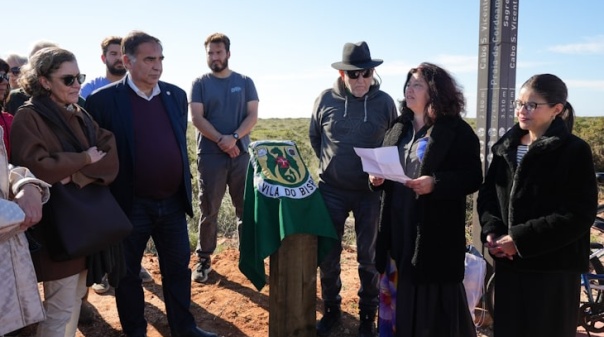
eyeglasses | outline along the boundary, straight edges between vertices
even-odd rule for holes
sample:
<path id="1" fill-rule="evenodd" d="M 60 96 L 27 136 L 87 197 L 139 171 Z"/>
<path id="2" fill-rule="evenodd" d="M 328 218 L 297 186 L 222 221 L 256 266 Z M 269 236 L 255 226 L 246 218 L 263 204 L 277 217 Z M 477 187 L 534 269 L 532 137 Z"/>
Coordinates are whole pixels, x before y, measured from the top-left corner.
<path id="1" fill-rule="evenodd" d="M 10 67 L 10 71 L 14 76 L 15 74 L 15 76 L 20 74 L 20 67 L 12 67 L 11 69 Z"/>
<path id="2" fill-rule="evenodd" d="M 71 86 L 75 83 L 76 79 L 80 85 L 81 84 L 85 81 L 86 75 L 84 74 L 78 74 L 76 75 L 67 75 L 60 77 L 63 82 L 66 86 Z"/>
<path id="3" fill-rule="evenodd" d="M 527 102 L 523 103 L 523 102 L 519 100 L 515 100 L 517 101 L 514 101 L 514 106 L 516 110 L 520 110 L 523 106 L 528 112 L 531 112 L 536 109 L 541 105 L 549 105 L 553 103 L 545 103 Z"/>
<path id="4" fill-rule="evenodd" d="M 360 75 L 361 76 L 364 78 L 368 78 L 372 76 L 373 72 L 373 68 L 369 69 L 359 70 L 347 71 L 346 72 L 347 76 L 351 79 L 358 79 Z"/>
<path id="5" fill-rule="evenodd" d="M 1 74 L 0 75 L 0 83 L 4 80 L 9 81 L 9 75 L 5 73 Z"/>

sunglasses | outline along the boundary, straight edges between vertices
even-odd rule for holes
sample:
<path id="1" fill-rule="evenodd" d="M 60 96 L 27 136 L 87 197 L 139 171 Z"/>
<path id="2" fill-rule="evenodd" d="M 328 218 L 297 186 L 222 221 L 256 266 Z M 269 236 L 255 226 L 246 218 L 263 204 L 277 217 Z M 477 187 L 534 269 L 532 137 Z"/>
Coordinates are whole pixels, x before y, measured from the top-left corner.
<path id="1" fill-rule="evenodd" d="M 0 83 L 4 80 L 9 81 L 9 75 L 5 73 L 1 74 L 0 75 Z"/>
<path id="2" fill-rule="evenodd" d="M 77 80 L 79 84 L 83 84 L 85 80 L 86 76 L 85 74 L 78 74 L 76 75 L 67 75 L 60 77 L 60 78 L 66 86 L 72 86 L 75 82 Z"/>
<path id="3" fill-rule="evenodd" d="M 12 67 L 11 69 L 10 67 L 10 72 L 14 75 L 19 75 L 20 73 L 20 67 Z"/>
<path id="4" fill-rule="evenodd" d="M 361 76 L 364 78 L 368 78 L 372 76 L 373 74 L 373 68 L 369 69 L 359 70 L 347 71 L 346 72 L 347 76 L 351 79 L 358 79 L 360 75 Z"/>

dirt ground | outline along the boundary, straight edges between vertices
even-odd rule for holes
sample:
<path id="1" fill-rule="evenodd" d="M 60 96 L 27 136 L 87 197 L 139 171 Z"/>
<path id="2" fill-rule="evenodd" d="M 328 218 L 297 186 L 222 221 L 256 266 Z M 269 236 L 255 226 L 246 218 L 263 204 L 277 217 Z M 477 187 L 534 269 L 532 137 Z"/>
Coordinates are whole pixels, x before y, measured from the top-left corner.
<path id="1" fill-rule="evenodd" d="M 206 284 L 192 283 L 192 310 L 198 325 L 204 329 L 218 333 L 221 337 L 267 337 L 269 320 L 269 284 L 259 293 L 238 269 L 239 251 L 234 248 L 228 248 L 215 255 L 213 259 L 213 269 Z M 343 324 L 330 336 L 337 337 L 356 337 L 358 325 L 358 280 L 356 260 L 356 253 L 352 247 L 344 250 L 342 258 L 342 277 L 343 283 L 342 296 Z M 95 308 L 95 318 L 93 323 L 79 326 L 76 337 L 114 337 L 123 336 L 115 305 L 114 292 L 112 288 L 108 293 L 99 295 L 90 290 L 89 300 Z M 147 305 L 145 314 L 148 321 L 148 337 L 169 337 L 170 333 L 165 314 L 165 307 L 162 299 L 161 282 L 157 258 L 152 255 L 145 255 L 142 265 L 149 270 L 154 279 L 153 283 L 144 284 Z M 478 327 L 478 337 L 492 337 L 489 316 L 484 316 L 485 320 L 484 327 Z M 34 327 L 28 327 L 19 336 L 30 336 L 34 334 Z M 317 291 L 317 317 L 320 317 L 321 300 Z M 576 337 L 588 335 L 580 328 Z M 593 332 L 591 336 L 604 336 Z M 196 262 L 192 258 L 191 267 Z M 482 314 L 478 308 L 478 318 Z M 266 259 L 267 271 L 269 259 Z"/>

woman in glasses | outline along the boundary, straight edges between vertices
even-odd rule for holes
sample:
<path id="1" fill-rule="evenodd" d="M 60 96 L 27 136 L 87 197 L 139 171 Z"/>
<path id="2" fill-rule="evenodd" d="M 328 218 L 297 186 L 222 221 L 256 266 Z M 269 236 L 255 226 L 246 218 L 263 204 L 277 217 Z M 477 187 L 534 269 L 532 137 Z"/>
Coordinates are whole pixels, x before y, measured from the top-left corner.
<path id="1" fill-rule="evenodd" d="M 493 157 L 484 184 L 480 189 L 477 204 L 482 229 L 481 238 L 495 262 L 497 271 L 494 337 L 546 336 L 555 337 L 575 337 L 580 296 L 580 273 L 588 271 L 589 234 L 596 212 L 598 194 L 591 149 L 588 144 L 570 132 L 565 120 L 574 117 L 573 107 L 567 100 L 567 87 L 561 79 L 551 73 L 531 76 L 522 86 L 515 104 L 517 123 L 492 146 Z"/>
<path id="2" fill-rule="evenodd" d="M 462 118 L 465 105 L 463 93 L 449 73 L 440 67 L 430 63 L 423 63 L 408 72 L 404 88 L 404 98 L 400 106 L 401 115 L 385 136 L 383 146 L 397 146 L 402 167 L 410 180 L 405 183 L 401 183 L 370 176 L 371 185 L 384 190 L 378 236 L 376 265 L 382 274 L 381 282 L 379 326 L 380 336 L 394 336 L 417 337 L 423 336 L 442 337 L 477 336 L 469 309 L 463 284 L 466 243 L 465 231 L 466 197 L 477 190 L 482 182 L 482 174 L 478 139 L 473 130 Z"/>
<path id="3" fill-rule="evenodd" d="M 75 56 L 69 51 L 55 47 L 42 49 L 34 54 L 23 68 L 19 80 L 22 87 L 31 99 L 20 107 L 14 119 L 11 132 L 12 155 L 13 163 L 29 168 L 37 177 L 51 184 L 76 184 L 80 189 L 89 184 L 97 184 L 108 185 L 115 177 L 118 170 L 118 162 L 114 138 L 112 133 L 99 127 L 77 103 L 79 98 L 79 91 L 85 77 L 79 70 Z M 87 290 L 86 258 L 82 257 L 64 261 L 54 261 L 47 248 L 53 234 L 48 223 L 50 216 L 44 215 L 41 224 L 32 230 L 32 235 L 41 245 L 41 249 L 32 253 L 32 257 L 38 279 L 44 286 L 44 305 L 47 312 L 47 319 L 39 324 L 37 336 L 75 336 L 82 297 Z M 85 151 L 78 152 L 68 148 L 71 134 Z"/>

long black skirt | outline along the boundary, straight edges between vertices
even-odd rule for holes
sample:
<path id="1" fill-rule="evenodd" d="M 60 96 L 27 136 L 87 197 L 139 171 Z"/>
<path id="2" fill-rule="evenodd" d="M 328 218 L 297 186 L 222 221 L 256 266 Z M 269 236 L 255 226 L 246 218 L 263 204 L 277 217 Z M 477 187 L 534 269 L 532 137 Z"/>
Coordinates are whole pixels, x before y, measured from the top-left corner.
<path id="1" fill-rule="evenodd" d="M 394 263 L 390 263 L 388 270 L 390 287 L 386 292 L 387 284 L 386 279 L 382 279 L 380 299 L 380 315 L 387 314 L 380 318 L 380 336 L 415 337 L 477 337 L 476 328 L 473 322 L 469 309 L 464 286 L 461 282 L 457 283 L 447 283 L 413 284 L 409 278 L 400 274 L 396 275 Z M 397 300 L 391 302 L 386 299 L 393 294 Z M 391 317 L 396 317 L 394 326 L 389 326 Z M 396 290 L 392 285 L 392 281 L 396 281 Z"/>
<path id="2" fill-rule="evenodd" d="M 507 269 L 502 266 L 497 266 L 496 271 L 495 294 L 494 337 L 533 337 L 537 336 L 558 337 L 576 337 L 578 310 L 580 299 L 580 273 L 567 273 L 517 272 Z"/>

